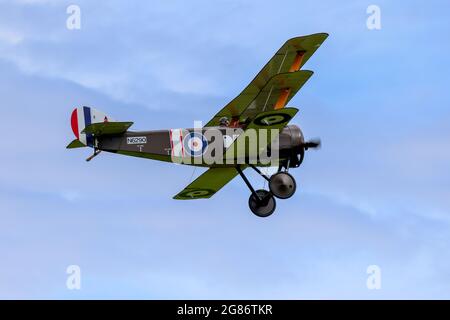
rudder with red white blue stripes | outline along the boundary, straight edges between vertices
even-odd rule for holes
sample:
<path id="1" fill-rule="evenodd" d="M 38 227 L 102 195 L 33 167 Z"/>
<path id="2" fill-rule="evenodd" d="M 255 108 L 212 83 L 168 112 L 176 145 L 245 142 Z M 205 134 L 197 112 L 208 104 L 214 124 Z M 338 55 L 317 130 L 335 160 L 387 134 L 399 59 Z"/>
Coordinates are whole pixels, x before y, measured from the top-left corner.
<path id="1" fill-rule="evenodd" d="M 100 111 L 90 107 L 83 106 L 78 108 L 74 109 L 71 115 L 71 127 L 73 132 L 75 136 L 84 146 L 94 147 L 94 140 L 92 134 L 86 134 L 81 132 L 89 125 L 94 123 L 109 122 L 113 122 L 115 121 L 107 116 L 107 115 Z"/>

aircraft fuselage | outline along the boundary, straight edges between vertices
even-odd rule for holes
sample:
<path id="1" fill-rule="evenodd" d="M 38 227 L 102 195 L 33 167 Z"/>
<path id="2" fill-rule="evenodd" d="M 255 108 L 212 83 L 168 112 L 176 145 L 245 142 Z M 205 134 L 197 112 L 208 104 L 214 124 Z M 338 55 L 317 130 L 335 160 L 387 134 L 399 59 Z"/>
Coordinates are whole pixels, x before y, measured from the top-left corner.
<path id="1" fill-rule="evenodd" d="M 125 155 L 198 166 L 219 167 L 235 166 L 239 164 L 251 163 L 260 166 L 278 165 L 279 161 L 290 159 L 290 167 L 297 167 L 301 161 L 303 148 L 300 147 L 304 142 L 303 134 L 298 126 L 289 125 L 279 131 L 269 132 L 262 134 L 264 129 L 255 130 L 255 135 L 251 136 L 245 131 L 247 136 L 245 140 L 241 137 L 242 144 L 238 138 L 245 132 L 240 128 L 220 127 L 160 130 L 150 131 L 128 131 L 121 135 L 101 136 L 97 138 L 96 149 Z M 271 139 L 271 144 L 263 150 L 259 148 L 261 139 Z M 277 145 L 278 152 L 274 151 Z M 263 161 L 261 152 L 265 157 Z M 234 148 L 234 153 L 229 152 Z"/>

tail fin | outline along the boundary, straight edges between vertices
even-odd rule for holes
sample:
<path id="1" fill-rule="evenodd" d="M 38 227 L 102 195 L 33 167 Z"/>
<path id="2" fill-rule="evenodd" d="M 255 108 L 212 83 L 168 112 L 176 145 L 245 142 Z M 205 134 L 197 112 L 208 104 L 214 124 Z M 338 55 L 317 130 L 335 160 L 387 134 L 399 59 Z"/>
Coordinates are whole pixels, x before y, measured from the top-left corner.
<path id="1" fill-rule="evenodd" d="M 95 123 L 109 122 L 114 120 L 110 118 L 104 113 L 93 108 L 88 107 L 84 106 L 84 107 L 74 109 L 71 115 L 71 124 L 72 130 L 76 138 L 68 147 L 69 148 L 86 146 L 93 147 L 93 138 L 92 134 L 88 133 L 88 134 L 82 132 L 88 126 Z"/>
<path id="2" fill-rule="evenodd" d="M 92 108 L 84 106 L 84 107 L 74 109 L 71 115 L 71 127 L 76 139 L 71 142 L 66 148 L 94 147 L 94 136 L 111 135 L 115 135 L 122 134 L 127 131 L 129 127 L 134 123 L 132 122 L 117 122 L 102 112 Z"/>

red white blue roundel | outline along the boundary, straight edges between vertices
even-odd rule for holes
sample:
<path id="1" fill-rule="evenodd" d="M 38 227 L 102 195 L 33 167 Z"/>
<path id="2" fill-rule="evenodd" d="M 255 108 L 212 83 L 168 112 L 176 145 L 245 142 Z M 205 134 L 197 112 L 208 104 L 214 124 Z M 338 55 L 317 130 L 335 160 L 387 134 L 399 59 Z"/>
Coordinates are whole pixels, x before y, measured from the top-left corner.
<path id="1" fill-rule="evenodd" d="M 203 155 L 207 147 L 208 143 L 205 137 L 199 132 L 189 132 L 184 138 L 184 142 L 183 140 L 184 147 L 187 153 L 194 157 L 197 157 Z"/>

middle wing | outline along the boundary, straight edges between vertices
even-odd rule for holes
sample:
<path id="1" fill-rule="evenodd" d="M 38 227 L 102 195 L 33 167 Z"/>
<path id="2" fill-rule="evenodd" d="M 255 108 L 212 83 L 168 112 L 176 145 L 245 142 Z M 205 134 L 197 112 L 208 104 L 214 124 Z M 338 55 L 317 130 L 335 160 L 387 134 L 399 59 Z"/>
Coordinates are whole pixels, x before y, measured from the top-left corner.
<path id="1" fill-rule="evenodd" d="M 230 181 L 238 174 L 237 170 L 233 167 L 226 167 L 224 168 L 211 168 L 206 171 L 173 198 L 180 200 L 185 200 L 207 198 L 211 197 L 224 186 Z"/>
<path id="2" fill-rule="evenodd" d="M 226 151 L 224 156 L 226 161 L 232 159 L 241 160 L 247 158 L 256 158 L 278 137 L 280 129 L 286 126 L 289 122 L 296 114 L 299 110 L 295 108 L 290 107 L 279 110 L 273 110 L 261 113 L 256 116 L 246 129 L 233 143 Z M 249 148 L 245 142 L 248 139 L 253 139 L 257 141 L 256 148 Z M 270 131 L 266 131 L 266 138 L 265 140 L 260 137 L 260 129 L 270 129 Z M 251 135 L 256 133 L 257 137 L 253 136 Z"/>
<path id="3" fill-rule="evenodd" d="M 289 40 L 282 46 L 245 89 L 212 118 L 205 126 L 207 127 L 219 125 L 219 121 L 222 117 L 226 117 L 233 121 L 244 122 L 251 122 L 257 113 L 283 108 L 311 76 L 313 72 L 300 70 L 303 65 L 326 39 L 329 34 L 323 33 L 318 33 L 311 35 L 293 38 Z"/>

